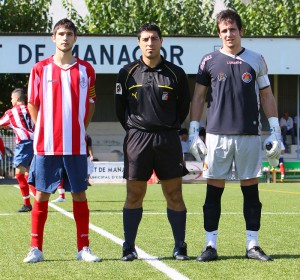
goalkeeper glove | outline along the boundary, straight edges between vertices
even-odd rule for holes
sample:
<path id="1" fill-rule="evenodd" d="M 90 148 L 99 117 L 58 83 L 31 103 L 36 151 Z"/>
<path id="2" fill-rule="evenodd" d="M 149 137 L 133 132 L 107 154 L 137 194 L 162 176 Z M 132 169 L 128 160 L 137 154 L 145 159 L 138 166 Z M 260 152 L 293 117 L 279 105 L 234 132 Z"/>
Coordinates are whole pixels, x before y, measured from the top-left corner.
<path id="1" fill-rule="evenodd" d="M 207 154 L 207 148 L 206 146 L 199 136 L 199 132 L 200 124 L 198 121 L 192 121 L 190 122 L 189 135 L 189 141 L 188 139 L 189 147 L 189 152 L 194 156 L 197 161 L 201 162 L 203 161 L 201 157 L 201 155 L 204 156 Z"/>
<path id="2" fill-rule="evenodd" d="M 272 117 L 267 120 L 269 120 L 270 128 L 271 135 L 264 141 L 264 145 L 267 159 L 270 165 L 272 166 L 276 166 L 278 165 L 281 152 L 281 130 L 279 125 L 278 118 L 274 117 Z"/>

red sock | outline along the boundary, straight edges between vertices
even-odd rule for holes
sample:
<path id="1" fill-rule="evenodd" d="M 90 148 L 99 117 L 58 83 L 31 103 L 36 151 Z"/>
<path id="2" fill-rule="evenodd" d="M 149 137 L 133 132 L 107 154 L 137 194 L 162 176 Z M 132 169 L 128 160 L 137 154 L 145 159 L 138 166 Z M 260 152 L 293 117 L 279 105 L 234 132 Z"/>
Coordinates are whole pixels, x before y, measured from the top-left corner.
<path id="1" fill-rule="evenodd" d="M 73 213 L 76 224 L 77 234 L 77 243 L 78 251 L 81 251 L 83 247 L 88 246 L 89 246 L 89 212 L 87 200 L 82 202 L 76 201 L 73 200 Z"/>
<path id="2" fill-rule="evenodd" d="M 35 186 L 29 184 L 29 187 L 34 196 L 36 196 L 36 190 Z"/>
<path id="3" fill-rule="evenodd" d="M 62 180 L 57 189 L 60 197 L 64 199 L 65 197 L 65 189 L 63 187 L 63 180 Z"/>
<path id="4" fill-rule="evenodd" d="M 281 162 L 279 165 L 280 168 L 281 178 L 284 178 L 285 172 L 284 164 Z"/>
<path id="5" fill-rule="evenodd" d="M 31 215 L 31 247 L 38 247 L 38 249 L 42 251 L 43 241 L 44 229 L 47 218 L 48 212 L 48 201 L 39 202 L 35 200 Z"/>
<path id="6" fill-rule="evenodd" d="M 24 174 L 16 174 L 16 178 L 19 184 L 21 193 L 24 201 L 24 205 L 28 206 L 31 205 L 30 201 L 29 186 L 26 179 Z"/>

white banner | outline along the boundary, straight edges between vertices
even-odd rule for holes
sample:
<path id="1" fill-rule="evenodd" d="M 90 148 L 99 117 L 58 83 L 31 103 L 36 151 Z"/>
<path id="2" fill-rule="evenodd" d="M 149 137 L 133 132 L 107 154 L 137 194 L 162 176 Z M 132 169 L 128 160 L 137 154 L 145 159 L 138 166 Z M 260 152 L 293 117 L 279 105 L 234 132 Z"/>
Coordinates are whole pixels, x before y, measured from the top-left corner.
<path id="1" fill-rule="evenodd" d="M 125 183 L 125 180 L 123 178 L 123 174 L 124 166 L 123 162 L 94 162 L 94 169 L 90 177 L 90 181 L 93 185 L 93 183 Z M 183 177 L 183 183 L 189 183 L 198 182 L 205 179 L 202 176 L 203 164 L 196 161 L 187 161 L 186 166 L 190 173 Z"/>
<path id="2" fill-rule="evenodd" d="M 98 74 L 117 74 L 122 66 L 137 59 L 141 54 L 138 46 L 136 37 L 114 36 L 79 36 L 73 51 L 74 55 L 91 63 Z M 32 67 L 35 63 L 48 57 L 55 53 L 55 46 L 51 39 L 50 35 L 14 35 L 0 34 L 0 73 L 29 73 Z M 267 62 L 269 70 L 269 74 L 300 74 L 300 56 L 297 54 L 300 48 L 300 40 L 297 38 L 243 38 L 242 42 L 243 46 L 257 52 L 261 53 L 265 58 Z M 162 54 L 166 59 L 180 66 L 185 70 L 187 74 L 196 74 L 201 59 L 204 55 L 217 49 L 220 47 L 221 41 L 218 37 L 164 37 L 163 43 Z"/>

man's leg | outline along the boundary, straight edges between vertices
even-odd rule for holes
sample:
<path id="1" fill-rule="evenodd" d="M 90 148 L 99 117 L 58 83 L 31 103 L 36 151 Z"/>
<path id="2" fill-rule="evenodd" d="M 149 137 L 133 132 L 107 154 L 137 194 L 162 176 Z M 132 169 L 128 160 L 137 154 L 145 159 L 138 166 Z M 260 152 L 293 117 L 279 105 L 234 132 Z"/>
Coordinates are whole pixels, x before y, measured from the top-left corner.
<path id="1" fill-rule="evenodd" d="M 212 261 L 218 259 L 217 250 L 217 246 L 218 228 L 221 212 L 221 199 L 224 189 L 225 185 L 225 181 L 223 180 L 207 179 L 207 186 L 206 197 L 205 202 L 203 207 L 204 221 L 204 228 L 206 232 L 206 246 L 202 253 L 197 257 L 197 261 Z"/>
<path id="2" fill-rule="evenodd" d="M 261 211 L 262 205 L 259 199 L 258 184 L 258 179 L 253 179 L 245 180 L 241 182 L 241 189 L 243 194 L 244 200 L 244 204 L 243 208 L 245 223 L 246 221 L 246 242 L 247 240 L 246 249 L 246 257 L 252 259 L 267 261 L 272 260 L 270 257 L 265 254 L 259 246 L 258 241 L 258 232 L 260 228 L 261 215 Z"/>
<path id="3" fill-rule="evenodd" d="M 20 212 L 29 212 L 33 209 L 32 208 L 30 200 L 30 191 L 26 176 L 25 175 L 26 171 L 27 173 L 27 168 L 21 165 L 19 165 L 15 170 L 16 175 L 15 175 L 17 180 L 19 184 L 21 194 L 23 198 L 23 206 L 17 211 Z"/>
<path id="4" fill-rule="evenodd" d="M 137 254 L 135 250 L 135 241 L 139 225 L 142 218 L 142 214 L 143 210 L 142 205 L 144 197 L 146 193 L 147 187 L 147 181 L 143 181 L 127 180 L 127 194 L 126 199 L 123 210 L 123 221 L 124 235 L 125 241 L 123 245 L 123 255 L 121 259 L 124 261 L 131 261 L 137 258 Z"/>
<path id="5" fill-rule="evenodd" d="M 162 189 L 167 202 L 167 213 L 168 219 L 172 229 L 175 244 L 173 252 L 173 257 L 178 260 L 186 260 L 190 258 L 187 255 L 187 246 L 185 242 L 186 220 L 186 215 L 187 211 L 185 205 L 182 194 L 182 178 L 181 177 L 168 180 L 161 180 Z"/>

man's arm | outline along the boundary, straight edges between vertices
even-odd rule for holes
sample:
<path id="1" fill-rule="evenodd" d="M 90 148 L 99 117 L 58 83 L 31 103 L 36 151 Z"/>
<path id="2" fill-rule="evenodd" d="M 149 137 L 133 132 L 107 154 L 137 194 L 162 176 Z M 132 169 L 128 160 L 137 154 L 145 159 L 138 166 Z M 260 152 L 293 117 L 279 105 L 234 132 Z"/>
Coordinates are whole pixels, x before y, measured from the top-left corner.
<path id="1" fill-rule="evenodd" d="M 190 117 L 190 121 L 197 121 L 199 122 L 202 116 L 206 98 L 207 91 L 207 87 L 198 83 L 196 83 L 192 100 L 191 104 Z"/>
<path id="2" fill-rule="evenodd" d="M 92 119 L 93 115 L 95 111 L 95 103 L 90 103 L 89 105 L 89 109 L 88 114 L 85 121 L 85 129 L 87 129 Z"/>
<path id="3" fill-rule="evenodd" d="M 271 87 L 267 87 L 267 88 L 260 90 L 261 102 L 264 112 L 267 118 L 273 117 L 277 117 L 278 119 L 278 113 L 276 104 L 274 96 L 272 92 Z"/>
<path id="4" fill-rule="evenodd" d="M 27 108 L 28 106 L 28 110 L 34 123 L 35 125 L 36 123 L 38 114 L 39 108 L 40 107 L 32 104 L 33 103 L 28 103 Z"/>

